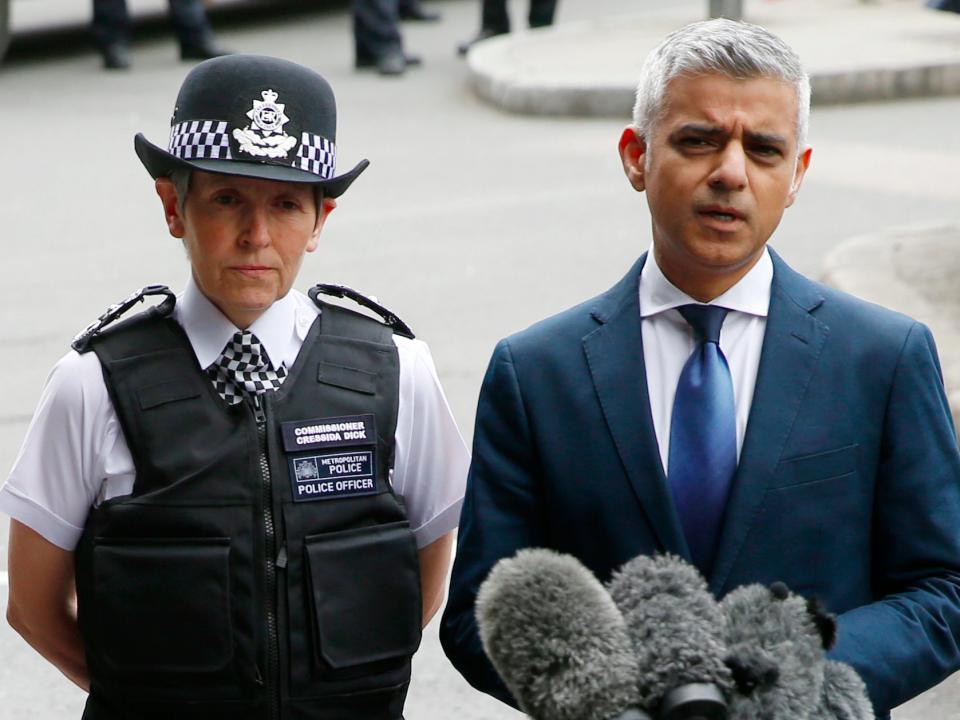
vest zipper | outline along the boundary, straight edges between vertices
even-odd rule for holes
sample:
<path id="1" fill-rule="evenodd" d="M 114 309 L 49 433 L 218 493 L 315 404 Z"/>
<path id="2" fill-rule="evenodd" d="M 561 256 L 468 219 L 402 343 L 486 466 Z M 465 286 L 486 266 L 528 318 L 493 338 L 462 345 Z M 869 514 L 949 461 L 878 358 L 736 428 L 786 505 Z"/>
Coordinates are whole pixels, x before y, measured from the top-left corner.
<path id="1" fill-rule="evenodd" d="M 266 683 L 268 691 L 269 709 L 269 717 L 273 720 L 280 720 L 280 701 L 278 689 L 279 679 L 279 641 L 277 625 L 276 599 L 277 593 L 276 568 L 276 534 L 273 512 L 272 481 L 267 453 L 266 430 L 266 415 L 259 395 L 253 395 L 254 414 L 257 426 L 258 446 L 258 460 L 261 479 L 263 510 L 263 526 L 265 542 L 266 606 L 267 636 L 267 671 Z"/>

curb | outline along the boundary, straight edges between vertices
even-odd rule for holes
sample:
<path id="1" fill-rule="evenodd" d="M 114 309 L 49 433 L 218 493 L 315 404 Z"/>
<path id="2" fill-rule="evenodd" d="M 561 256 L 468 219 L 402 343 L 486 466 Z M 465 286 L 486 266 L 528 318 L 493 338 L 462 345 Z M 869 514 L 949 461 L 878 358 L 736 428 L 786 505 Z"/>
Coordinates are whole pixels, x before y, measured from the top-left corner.
<path id="1" fill-rule="evenodd" d="M 746 18 L 781 35 L 805 59 L 812 86 L 812 103 L 819 106 L 898 99 L 960 95 L 960 15 L 914 7 L 890 0 L 876 0 L 868 6 L 851 2 L 831 4 L 806 0 L 802 8 L 788 3 L 760 6 Z M 536 115 L 628 118 L 633 105 L 636 79 L 643 57 L 669 32 L 698 18 L 683 13 L 663 11 L 642 15 L 608 16 L 490 38 L 473 47 L 467 57 L 469 84 L 481 98 L 509 112 Z M 833 12 L 831 23 L 823 23 L 824 12 Z"/>
<path id="2" fill-rule="evenodd" d="M 896 228 L 880 233 L 855 237 L 843 242 L 827 255 L 822 280 L 828 285 L 866 300 L 901 312 L 927 325 L 933 332 L 938 348 L 947 396 L 956 427 L 960 427 L 960 300 L 960 225 L 939 224 Z"/>
<path id="3" fill-rule="evenodd" d="M 520 114 L 581 117 L 603 117 L 628 118 L 634 105 L 635 87 L 532 83 L 488 72 L 471 58 L 469 62 L 469 82 L 474 91 L 483 99 L 509 112 Z M 811 74 L 811 105 L 821 106 L 902 99 L 960 95 L 960 62 L 943 64 L 867 69 L 843 72 Z"/>

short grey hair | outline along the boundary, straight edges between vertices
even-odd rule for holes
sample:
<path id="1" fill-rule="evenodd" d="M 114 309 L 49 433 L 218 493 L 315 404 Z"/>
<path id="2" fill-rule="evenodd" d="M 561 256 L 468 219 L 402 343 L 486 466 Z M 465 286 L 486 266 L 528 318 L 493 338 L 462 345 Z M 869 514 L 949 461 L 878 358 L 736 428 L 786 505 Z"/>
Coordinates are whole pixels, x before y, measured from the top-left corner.
<path id="1" fill-rule="evenodd" d="M 798 108 L 796 135 L 799 153 L 804 148 L 809 124 L 810 82 L 798 56 L 782 39 L 758 25 L 725 19 L 715 19 L 690 24 L 668 35 L 647 57 L 641 69 L 633 115 L 633 123 L 639 135 L 647 138 L 663 113 L 667 85 L 676 77 L 718 73 L 737 79 L 772 78 L 792 85 L 796 93 Z"/>
<path id="2" fill-rule="evenodd" d="M 185 203 L 191 186 L 192 172 L 190 168 L 176 168 L 170 171 L 169 178 L 176 189 L 178 210 L 183 214 Z"/>

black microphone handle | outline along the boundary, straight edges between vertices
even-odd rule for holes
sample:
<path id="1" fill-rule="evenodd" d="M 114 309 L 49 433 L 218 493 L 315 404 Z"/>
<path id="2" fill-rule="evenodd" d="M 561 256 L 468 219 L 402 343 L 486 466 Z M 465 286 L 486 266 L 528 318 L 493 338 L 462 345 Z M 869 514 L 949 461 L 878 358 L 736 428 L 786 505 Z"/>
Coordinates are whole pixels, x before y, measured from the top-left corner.
<path id="1" fill-rule="evenodd" d="M 727 720 L 728 712 L 725 700 L 720 690 L 714 683 L 690 683 L 672 689 L 665 695 L 658 715 L 660 720 Z"/>
<path id="2" fill-rule="evenodd" d="M 609 719 L 610 720 L 653 720 L 646 713 L 636 708 L 628 708 L 628 709 Z"/>

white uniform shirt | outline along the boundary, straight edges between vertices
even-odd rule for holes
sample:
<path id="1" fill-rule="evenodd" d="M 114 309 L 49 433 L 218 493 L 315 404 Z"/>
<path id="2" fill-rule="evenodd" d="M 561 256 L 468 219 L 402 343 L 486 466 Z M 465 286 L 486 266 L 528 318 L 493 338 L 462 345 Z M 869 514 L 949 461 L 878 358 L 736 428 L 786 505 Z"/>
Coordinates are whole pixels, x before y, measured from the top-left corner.
<path id="1" fill-rule="evenodd" d="M 130 494 L 136 476 L 133 461 L 103 379 L 100 363 L 94 352 L 79 354 L 71 350 L 52 370 L 8 480 L 0 490 L 0 509 L 63 549 L 73 550 L 81 536 L 90 507 L 110 498 Z M 457 428 L 439 382 L 429 349 L 423 341 L 394 336 L 400 364 L 398 417 L 395 435 L 396 446 L 392 485 L 404 501 L 418 547 L 424 547 L 456 527 L 469 463 L 469 453 Z M 260 340 L 274 365 L 292 366 L 319 310 L 307 296 L 293 290 L 276 302 L 249 328 Z M 237 329 L 200 291 L 191 278 L 175 307 L 174 317 L 182 326 L 203 369 L 215 361 Z"/>
<path id="2" fill-rule="evenodd" d="M 664 471 L 668 472 L 670 429 L 674 399 L 680 375 L 697 342 L 693 330 L 676 308 L 683 305 L 699 303 L 679 289 L 666 278 L 657 264 L 652 247 L 641 273 L 639 285 L 641 325 L 648 392 L 654 427 Z M 773 269 L 769 253 L 765 250 L 760 259 L 738 283 L 709 303 L 730 309 L 721 328 L 720 345 L 731 371 L 736 411 L 737 456 L 739 460 L 752 402 L 769 307 Z"/>

